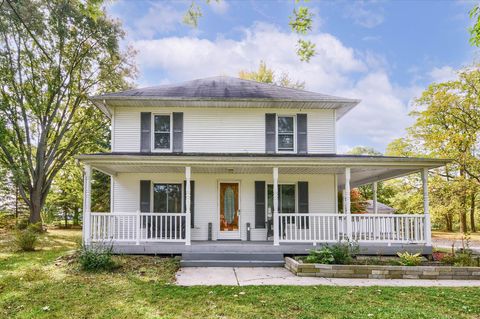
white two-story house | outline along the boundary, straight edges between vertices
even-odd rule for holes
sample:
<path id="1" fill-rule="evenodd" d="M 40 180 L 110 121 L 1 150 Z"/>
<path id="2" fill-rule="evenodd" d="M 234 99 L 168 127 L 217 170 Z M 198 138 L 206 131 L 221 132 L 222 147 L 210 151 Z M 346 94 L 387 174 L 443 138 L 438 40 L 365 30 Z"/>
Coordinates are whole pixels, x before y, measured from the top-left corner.
<path id="1" fill-rule="evenodd" d="M 91 101 L 111 119 L 111 152 L 78 156 L 85 168 L 84 241 L 88 244 L 94 242 L 111 242 L 119 253 L 179 253 L 198 250 L 205 246 L 211 249 L 228 246 L 229 251 L 262 247 L 266 250 L 287 253 L 297 253 L 318 244 L 349 240 L 356 241 L 369 252 L 381 250 L 394 252 L 393 247 L 420 247 L 426 253 L 431 246 L 430 221 L 428 209 L 427 177 L 429 169 L 443 166 L 446 161 L 433 159 L 341 155 L 336 152 L 337 121 L 360 102 L 355 100 L 222 76 L 190 81 L 185 83 L 130 90 L 91 97 Z M 419 215 L 350 214 L 350 188 L 370 183 L 376 188 L 376 182 L 412 173 L 421 173 L 423 177 L 425 212 Z M 91 169 L 111 175 L 111 213 L 90 212 Z M 339 209 L 338 193 L 343 193 L 344 209 Z"/>

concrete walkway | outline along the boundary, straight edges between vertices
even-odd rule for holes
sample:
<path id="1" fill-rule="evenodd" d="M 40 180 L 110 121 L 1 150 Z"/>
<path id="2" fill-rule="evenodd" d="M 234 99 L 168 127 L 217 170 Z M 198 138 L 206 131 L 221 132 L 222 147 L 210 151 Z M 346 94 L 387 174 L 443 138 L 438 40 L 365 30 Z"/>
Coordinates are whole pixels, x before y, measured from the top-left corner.
<path id="1" fill-rule="evenodd" d="M 346 286 L 396 286 L 401 287 L 412 286 L 456 287 L 473 286 L 480 287 L 480 280 L 414 280 L 400 279 L 396 280 L 390 279 L 353 279 L 333 278 L 311 277 L 297 277 L 285 268 L 271 268 L 263 267 L 252 268 L 242 267 L 238 268 L 226 267 L 186 267 L 180 269 L 176 275 L 176 284 L 182 286 L 188 286 L 203 285 L 207 286 L 216 285 L 232 285 L 236 286 L 259 285 L 296 285 L 300 286 L 313 285 Z"/>

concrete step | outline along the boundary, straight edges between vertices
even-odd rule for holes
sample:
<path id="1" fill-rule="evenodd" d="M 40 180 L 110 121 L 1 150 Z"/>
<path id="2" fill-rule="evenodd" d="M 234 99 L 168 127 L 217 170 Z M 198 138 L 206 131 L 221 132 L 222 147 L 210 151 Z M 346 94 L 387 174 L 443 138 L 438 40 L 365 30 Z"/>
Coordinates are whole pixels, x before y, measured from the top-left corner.
<path id="1" fill-rule="evenodd" d="M 250 261 L 283 261 L 284 259 L 283 254 L 279 253 L 256 253 L 234 252 L 211 252 L 207 253 L 197 252 L 182 253 L 182 260 L 227 260 Z"/>
<path id="2" fill-rule="evenodd" d="M 180 260 L 180 267 L 284 267 L 284 261 L 271 261 L 249 260 Z"/>

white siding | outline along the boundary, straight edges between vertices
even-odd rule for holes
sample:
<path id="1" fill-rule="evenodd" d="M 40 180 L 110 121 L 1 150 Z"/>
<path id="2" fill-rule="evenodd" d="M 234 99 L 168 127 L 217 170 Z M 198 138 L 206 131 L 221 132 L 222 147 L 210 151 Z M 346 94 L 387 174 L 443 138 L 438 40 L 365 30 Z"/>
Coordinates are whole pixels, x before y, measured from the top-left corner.
<path id="1" fill-rule="evenodd" d="M 140 113 L 138 110 L 134 110 L 126 108 L 115 108 L 114 117 L 115 117 L 114 122 L 115 124 L 113 128 L 115 130 L 112 136 L 113 136 L 114 140 L 112 144 L 114 147 L 113 151 L 120 152 L 140 152 Z"/>
<path id="2" fill-rule="evenodd" d="M 140 148 L 140 112 L 164 113 L 177 112 L 184 112 L 184 152 L 238 153 L 265 153 L 265 113 L 291 114 L 302 113 L 308 113 L 308 151 L 313 154 L 324 153 L 335 153 L 336 143 L 335 138 L 335 111 L 330 109 L 316 110 L 270 109 L 208 108 L 138 108 L 116 107 L 114 115 L 114 151 L 121 152 L 138 152 Z"/>
<path id="3" fill-rule="evenodd" d="M 192 240 L 206 240 L 208 235 L 208 222 L 213 224 L 213 238 L 217 240 L 219 228 L 218 193 L 218 181 L 240 181 L 240 223 L 242 240 L 246 240 L 246 223 L 250 223 L 252 230 L 252 240 L 266 240 L 266 229 L 255 229 L 254 181 L 258 180 L 272 183 L 272 175 L 227 174 L 223 175 L 209 174 L 193 174 L 191 179 L 195 181 L 195 227 L 192 231 Z M 139 196 L 140 180 L 149 180 L 156 182 L 183 183 L 184 174 L 158 174 L 120 173 L 114 179 L 114 212 L 136 212 L 139 208 Z M 279 183 L 295 183 L 299 181 L 309 181 L 309 208 L 311 213 L 335 213 L 335 180 L 333 174 L 325 174 L 321 175 L 279 175 Z"/>

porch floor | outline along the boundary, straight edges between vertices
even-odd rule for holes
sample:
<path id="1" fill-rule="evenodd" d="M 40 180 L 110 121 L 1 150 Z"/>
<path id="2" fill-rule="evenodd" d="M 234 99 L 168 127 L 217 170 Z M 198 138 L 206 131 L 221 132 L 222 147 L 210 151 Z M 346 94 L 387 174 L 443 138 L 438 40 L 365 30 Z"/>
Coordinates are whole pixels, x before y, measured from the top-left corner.
<path id="1" fill-rule="evenodd" d="M 251 253 L 272 252 L 282 253 L 285 255 L 297 255 L 308 254 L 309 249 L 314 249 L 322 247 L 325 243 L 315 245 L 302 243 L 282 243 L 278 246 L 274 246 L 272 241 L 192 241 L 190 247 L 182 243 L 141 243 L 137 245 L 134 243 L 114 243 L 113 248 L 115 253 L 124 254 L 129 254 L 178 255 L 189 252 L 201 253 L 224 252 L 247 252 Z M 428 255 L 432 253 L 432 247 L 422 244 L 392 243 L 390 246 L 385 243 L 359 243 L 361 255 L 394 255 L 400 251 L 407 251 L 413 253 L 420 253 L 424 255 Z"/>

